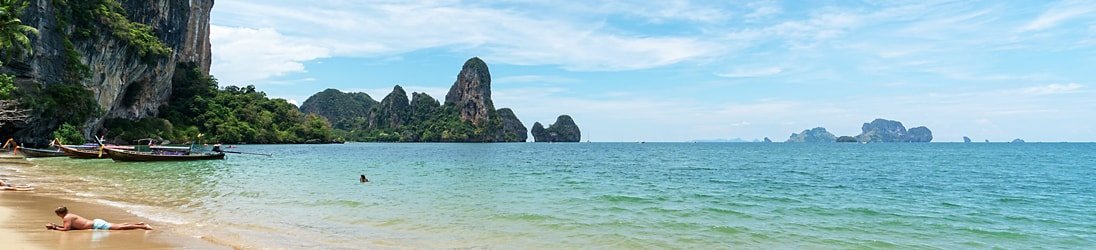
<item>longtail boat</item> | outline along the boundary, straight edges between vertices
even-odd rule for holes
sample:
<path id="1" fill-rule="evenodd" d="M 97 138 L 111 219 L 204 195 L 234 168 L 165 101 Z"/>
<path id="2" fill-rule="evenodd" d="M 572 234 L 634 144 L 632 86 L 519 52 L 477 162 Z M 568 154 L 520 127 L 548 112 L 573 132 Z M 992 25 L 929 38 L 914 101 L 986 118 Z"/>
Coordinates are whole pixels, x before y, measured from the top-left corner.
<path id="1" fill-rule="evenodd" d="M 110 156 L 104 151 L 101 153 L 98 147 L 91 148 L 87 147 L 67 145 L 60 145 L 59 147 L 65 154 L 71 158 L 80 159 L 88 159 L 107 158 Z"/>
<path id="2" fill-rule="evenodd" d="M 84 145 L 59 145 L 60 149 L 68 156 L 71 158 L 80 159 L 105 159 L 110 157 L 106 149 L 132 149 L 135 147 L 129 146 L 116 146 L 114 145 L 100 146 L 92 144 L 86 144 Z M 102 147 L 102 150 L 99 148 Z"/>
<path id="3" fill-rule="evenodd" d="M 182 161 L 205 160 L 216 160 L 225 158 L 225 154 L 222 152 L 198 153 L 192 153 L 189 148 L 175 147 L 155 147 L 150 147 L 153 152 L 140 152 L 131 150 L 127 150 L 108 148 L 105 149 L 109 155 L 109 157 L 115 161 L 133 161 L 137 162 L 158 161 Z"/>
<path id="4" fill-rule="evenodd" d="M 28 148 L 20 147 L 19 150 L 25 157 L 30 158 L 58 157 L 66 156 L 65 152 L 58 149 L 46 149 Z"/>

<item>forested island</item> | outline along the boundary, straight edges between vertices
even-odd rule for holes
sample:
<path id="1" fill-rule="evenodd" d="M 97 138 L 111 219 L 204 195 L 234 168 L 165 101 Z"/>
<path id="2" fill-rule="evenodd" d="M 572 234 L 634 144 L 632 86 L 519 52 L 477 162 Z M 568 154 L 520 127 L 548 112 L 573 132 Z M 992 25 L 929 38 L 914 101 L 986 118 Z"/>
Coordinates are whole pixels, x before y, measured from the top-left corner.
<path id="1" fill-rule="evenodd" d="M 328 89 L 313 95 L 302 104 L 301 111 L 322 116 L 332 122 L 337 137 L 352 141 L 409 142 L 527 142 L 529 131 L 510 108 L 495 109 L 491 96 L 491 77 L 487 64 L 479 58 L 471 58 L 465 62 L 443 103 L 425 93 L 412 93 L 410 101 L 404 89 L 397 84 L 379 103 L 366 93 L 345 93 L 335 89 Z M 576 142 L 580 140 L 580 131 L 569 116 L 563 115 L 558 118 L 564 122 L 552 133 L 538 133 L 537 127 L 544 128 L 538 123 L 534 124 L 533 133 L 535 141 Z"/>

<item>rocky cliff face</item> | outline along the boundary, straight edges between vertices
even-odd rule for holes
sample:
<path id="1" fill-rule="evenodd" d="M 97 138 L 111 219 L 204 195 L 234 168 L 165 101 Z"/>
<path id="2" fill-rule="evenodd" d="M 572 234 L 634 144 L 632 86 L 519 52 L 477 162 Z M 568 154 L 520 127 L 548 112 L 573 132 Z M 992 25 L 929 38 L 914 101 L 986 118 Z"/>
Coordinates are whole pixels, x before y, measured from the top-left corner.
<path id="1" fill-rule="evenodd" d="M 931 131 L 925 126 L 912 128 L 908 132 L 901 122 L 883 119 L 876 119 L 869 123 L 864 123 L 862 127 L 862 134 L 858 135 L 857 139 L 862 142 L 876 143 L 881 142 L 930 142 L 932 139 Z"/>
<path id="2" fill-rule="evenodd" d="M 29 87 L 65 83 L 71 74 L 72 60 L 76 60 L 87 66 L 87 72 L 76 80 L 94 93 L 96 102 L 104 114 L 87 122 L 84 134 L 91 134 L 100 127 L 105 119 L 112 118 L 138 119 L 156 115 L 160 106 L 165 104 L 171 95 L 171 80 L 178 64 L 195 64 L 204 74 L 208 75 L 210 64 L 209 16 L 214 0 L 118 0 L 128 20 L 149 25 L 153 34 L 172 51 L 168 55 L 149 59 L 136 54 L 134 46 L 108 32 L 87 33 L 83 39 L 71 39 L 74 24 L 62 22 L 63 18 L 58 16 L 60 4 L 74 5 L 78 1 L 74 0 L 68 2 L 39 0 L 30 2 L 23 15 L 23 22 L 38 29 L 40 34 L 32 39 L 34 55 L 7 63 L 3 71 L 17 75 L 17 84 L 22 87 Z M 30 123 L 20 137 L 39 139 L 45 138 L 58 126 L 56 117 L 39 117 Z"/>
<path id="3" fill-rule="evenodd" d="M 507 108 L 503 108 L 496 111 L 501 122 L 502 128 L 499 140 L 505 142 L 525 142 L 528 138 L 528 131 L 511 109 Z"/>
<path id="4" fill-rule="evenodd" d="M 348 129 L 343 127 L 338 127 L 340 124 L 345 125 L 347 124 L 346 120 L 358 117 L 367 117 L 371 109 L 380 104 L 365 93 L 345 93 L 335 89 L 326 89 L 311 96 L 302 103 L 300 110 L 306 113 L 313 113 L 324 117 L 338 128 L 343 129 Z"/>
<path id="5" fill-rule="evenodd" d="M 370 128 L 390 129 L 396 129 L 408 124 L 411 116 L 411 107 L 406 93 L 401 86 L 396 85 L 391 93 L 386 96 L 380 103 L 379 107 L 371 111 Z"/>
<path id="6" fill-rule="evenodd" d="M 432 118 L 440 107 L 440 103 L 431 96 L 425 93 L 420 93 L 416 92 L 412 93 L 412 97 L 410 105 L 411 107 L 411 122 L 414 124 L 425 122 Z"/>
<path id="7" fill-rule="evenodd" d="M 410 102 L 402 87 L 398 86 L 379 103 L 374 104 L 366 115 L 356 115 L 359 111 L 346 111 L 352 117 L 342 117 L 343 120 L 350 120 L 345 127 L 335 127 L 351 132 L 350 140 L 379 141 L 397 141 L 393 134 L 398 134 L 398 141 L 411 142 L 523 142 L 528 139 L 528 131 L 518 118 L 514 111 L 508 108 L 495 109 L 491 99 L 490 74 L 486 64 L 478 58 L 472 58 L 466 61 L 446 97 L 443 105 L 426 93 L 413 93 Z M 340 115 L 328 116 L 313 108 L 313 103 L 326 109 L 347 108 L 338 106 L 354 105 L 363 102 L 354 100 L 340 101 L 334 99 L 353 99 L 349 97 L 342 97 L 337 90 L 325 90 L 309 98 L 302 107 L 302 111 L 320 114 L 331 120 Z M 570 117 L 566 117 L 567 122 L 561 123 L 560 132 L 569 138 L 573 131 L 574 137 L 578 138 L 577 129 L 569 129 L 567 123 L 573 124 Z M 359 99 L 371 101 L 367 95 L 361 94 L 365 97 Z"/>
<path id="8" fill-rule="evenodd" d="M 581 132 L 578 126 L 574 122 L 572 118 L 568 115 L 560 115 L 554 123 L 545 128 L 538 122 L 534 124 L 533 131 L 534 140 L 537 142 L 577 142 L 581 141 Z"/>
<path id="9" fill-rule="evenodd" d="M 933 138 L 931 130 L 923 126 L 911 128 L 907 131 L 907 135 L 903 142 L 930 142 Z"/>
<path id="10" fill-rule="evenodd" d="M 881 119 L 876 119 L 869 123 L 864 123 L 862 126 L 862 135 L 857 136 L 861 142 L 900 142 L 904 140 L 907 132 L 905 127 L 900 122 L 891 120 Z"/>
<path id="11" fill-rule="evenodd" d="M 491 98 L 491 79 L 487 64 L 476 56 L 466 61 L 455 82 L 446 96 L 446 105 L 452 105 L 456 107 L 462 120 L 471 122 L 475 125 L 480 125 L 489 122 L 491 112 L 495 110 Z"/>
<path id="12" fill-rule="evenodd" d="M 836 141 L 836 136 L 829 132 L 823 127 L 816 127 L 816 128 L 805 130 L 800 133 L 792 133 L 788 140 L 784 141 L 787 142 L 810 143 L 831 143 Z"/>
<path id="13" fill-rule="evenodd" d="M 548 142 L 549 137 L 548 134 L 542 124 L 538 122 L 535 122 L 530 131 L 534 139 L 534 142 Z"/>

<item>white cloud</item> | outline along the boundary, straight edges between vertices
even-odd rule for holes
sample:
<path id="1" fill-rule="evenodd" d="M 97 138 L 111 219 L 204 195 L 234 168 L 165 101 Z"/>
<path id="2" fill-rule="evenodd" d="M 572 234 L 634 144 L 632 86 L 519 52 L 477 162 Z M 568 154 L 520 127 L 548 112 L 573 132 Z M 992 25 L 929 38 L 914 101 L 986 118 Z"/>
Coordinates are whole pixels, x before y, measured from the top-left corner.
<path id="1" fill-rule="evenodd" d="M 747 4 L 747 8 L 748 7 L 754 8 L 752 12 L 748 13 L 743 16 L 746 20 L 751 22 L 756 21 L 774 16 L 782 12 L 782 10 L 777 2 L 771 1 L 759 1 L 757 2 L 752 2 Z"/>
<path id="2" fill-rule="evenodd" d="M 300 40 L 284 36 L 273 29 L 260 29 L 227 27 L 215 25 L 211 25 L 210 33 L 212 46 L 213 64 L 211 69 L 222 84 L 241 85 L 250 84 L 291 73 L 306 71 L 303 62 L 330 56 L 329 50 Z"/>
<path id="3" fill-rule="evenodd" d="M 571 78 L 559 76 L 545 75 L 517 75 L 515 76 L 508 76 L 500 77 L 492 79 L 492 82 L 496 84 L 527 83 L 569 83 L 578 82 L 578 80 Z"/>
<path id="4" fill-rule="evenodd" d="M 543 18 L 516 11 L 439 2 L 384 2 L 373 4 L 349 4 L 338 2 L 311 2 L 306 6 L 254 1 L 219 2 L 215 11 L 233 16 L 214 20 L 227 26 L 256 27 L 279 27 L 274 29 L 230 28 L 215 26 L 216 67 L 219 74 L 241 75 L 238 80 L 257 80 L 304 70 L 300 62 L 331 56 L 370 57 L 384 57 L 425 49 L 448 49 L 479 56 L 495 63 L 522 65 L 556 65 L 567 70 L 584 71 L 611 71 L 643 69 L 674 64 L 716 55 L 722 46 L 718 43 L 701 40 L 693 37 L 636 35 L 618 32 L 595 22 L 562 18 Z M 275 61 L 271 67 L 249 72 L 253 67 L 243 67 L 242 63 L 259 60 Z M 675 16 L 688 10 L 669 9 L 665 15 Z M 256 54 L 269 57 L 259 59 Z"/>
<path id="5" fill-rule="evenodd" d="M 1035 95 L 1049 95 L 1053 94 L 1074 93 L 1084 87 L 1083 85 L 1075 83 L 1069 83 L 1067 84 L 1050 84 L 1048 85 L 1031 87 L 1022 89 L 1020 93 Z"/>
<path id="6" fill-rule="evenodd" d="M 1088 1 L 1067 1 L 1052 7 L 1030 22 L 1019 28 L 1019 32 L 1036 31 L 1054 27 L 1067 20 L 1086 15 L 1091 13 L 1096 12 L 1096 5 Z"/>
<path id="7" fill-rule="evenodd" d="M 779 74 L 785 71 L 780 67 L 767 67 L 769 68 L 751 69 L 740 69 L 722 73 L 717 73 L 716 75 L 721 77 L 730 78 L 750 78 L 770 76 Z"/>

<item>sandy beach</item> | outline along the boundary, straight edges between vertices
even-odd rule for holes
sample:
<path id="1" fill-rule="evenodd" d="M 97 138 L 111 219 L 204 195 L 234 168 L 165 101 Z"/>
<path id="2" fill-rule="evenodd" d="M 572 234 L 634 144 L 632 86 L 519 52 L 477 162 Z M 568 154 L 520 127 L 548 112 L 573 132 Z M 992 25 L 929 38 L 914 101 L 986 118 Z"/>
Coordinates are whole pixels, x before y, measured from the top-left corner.
<path id="1" fill-rule="evenodd" d="M 89 202 L 80 201 L 74 196 L 69 197 L 51 184 L 36 185 L 32 183 L 36 191 L 0 191 L 0 218 L 5 226 L 0 228 L 0 242 L 4 242 L 4 249 L 119 249 L 123 248 L 140 249 L 174 249 L 178 248 L 197 249 L 226 249 L 230 247 L 219 245 L 194 237 L 184 235 L 174 232 L 172 225 L 136 216 L 120 208 Z M 90 219 L 101 218 L 113 223 L 136 222 L 144 221 L 152 225 L 156 230 L 107 231 L 87 230 L 60 232 L 45 229 L 44 225 L 49 222 L 60 223 L 60 219 L 51 211 L 59 206 L 66 206 L 72 212 Z M 21 169 L 35 166 L 24 160 L 6 157 L 0 160 L 0 178 L 15 184 L 24 184 Z"/>

